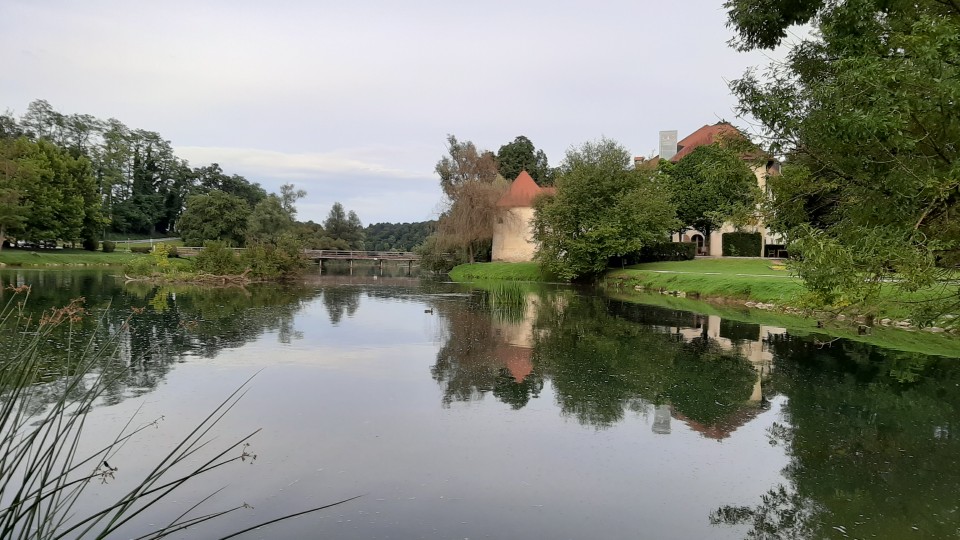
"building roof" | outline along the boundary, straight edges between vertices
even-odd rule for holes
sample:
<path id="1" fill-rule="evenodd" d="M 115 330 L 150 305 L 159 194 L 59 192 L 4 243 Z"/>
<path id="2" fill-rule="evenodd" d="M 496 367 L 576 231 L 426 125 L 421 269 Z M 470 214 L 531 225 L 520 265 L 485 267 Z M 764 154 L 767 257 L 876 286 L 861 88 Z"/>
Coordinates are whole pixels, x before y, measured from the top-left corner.
<path id="1" fill-rule="evenodd" d="M 533 179 L 526 171 L 522 171 L 513 182 L 508 190 L 500 199 L 496 205 L 500 207 L 531 207 L 535 198 L 540 195 L 547 194 L 554 194 L 557 189 L 550 187 L 544 188 L 537 185 Z"/>
<path id="2" fill-rule="evenodd" d="M 705 125 L 678 142 L 676 155 L 671 158 L 671 161 L 675 163 L 687 155 L 691 153 L 698 147 L 713 144 L 721 134 L 727 134 L 740 137 L 743 136 L 739 130 L 727 122 L 721 122 L 713 125 Z"/>

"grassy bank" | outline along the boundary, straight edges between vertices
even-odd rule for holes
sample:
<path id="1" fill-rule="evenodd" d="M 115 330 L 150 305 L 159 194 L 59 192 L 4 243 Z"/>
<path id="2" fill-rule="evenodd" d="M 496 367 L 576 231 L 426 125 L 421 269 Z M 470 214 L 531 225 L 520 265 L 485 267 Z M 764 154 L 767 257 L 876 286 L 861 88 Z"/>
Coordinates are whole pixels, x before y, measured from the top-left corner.
<path id="1" fill-rule="evenodd" d="M 459 265 L 449 272 L 450 279 L 460 282 L 497 280 L 508 281 L 556 281 L 542 273 L 538 264 L 533 262 L 508 263 L 504 262 L 492 262 L 488 263 L 474 263 Z"/>
<path id="2" fill-rule="evenodd" d="M 80 249 L 32 250 L 7 248 L 0 251 L 0 264 L 11 267 L 76 266 L 121 266 L 137 258 L 145 255 L 119 251 L 110 253 L 88 251 Z"/>
<path id="3" fill-rule="evenodd" d="M 703 299 L 717 299 L 775 304 L 780 307 L 808 308 L 807 291 L 800 279 L 790 273 L 779 259 L 740 259 L 734 258 L 712 259 L 703 258 L 690 261 L 647 263 L 609 272 L 602 281 L 605 286 L 616 289 L 631 290 L 638 286 L 653 291 L 679 291 Z M 925 290 L 908 293 L 890 287 L 881 291 L 877 303 L 871 307 L 871 313 L 878 318 L 889 318 L 895 320 L 909 318 L 916 303 L 941 294 L 943 291 Z"/>
<path id="4" fill-rule="evenodd" d="M 697 259 L 692 261 L 676 261 L 638 264 L 627 268 L 609 272 L 604 278 L 605 284 L 616 287 L 630 287 L 641 286 L 648 289 L 679 291 L 705 298 L 720 298 L 786 305 L 796 305 L 806 291 L 800 279 L 791 275 L 780 261 L 768 259 Z"/>

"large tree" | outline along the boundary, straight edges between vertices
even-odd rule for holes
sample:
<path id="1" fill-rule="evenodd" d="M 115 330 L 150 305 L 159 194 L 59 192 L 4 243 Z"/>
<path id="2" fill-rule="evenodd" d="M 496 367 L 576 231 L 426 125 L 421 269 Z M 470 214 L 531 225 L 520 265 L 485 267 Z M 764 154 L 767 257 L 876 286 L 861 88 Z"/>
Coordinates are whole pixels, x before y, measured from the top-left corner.
<path id="1" fill-rule="evenodd" d="M 469 262 L 475 262 L 478 253 L 489 248 L 492 241 L 493 225 L 497 210 L 496 203 L 509 186 L 504 177 L 498 173 L 495 154 L 487 150 L 479 151 L 471 140 L 462 142 L 452 135 L 448 135 L 448 155 L 441 158 L 434 169 L 440 177 L 441 187 L 447 197 L 447 208 L 439 218 L 435 241 L 430 244 L 443 251 L 461 250 Z"/>
<path id="2" fill-rule="evenodd" d="M 363 249 L 364 245 L 363 226 L 357 214 L 353 211 L 346 212 L 341 203 L 335 201 L 323 225 L 323 229 L 328 237 L 334 240 L 340 240 L 346 243 L 350 249 Z"/>
<path id="3" fill-rule="evenodd" d="M 545 186 L 551 186 L 554 182 L 554 172 L 549 166 L 547 156 L 543 150 L 537 150 L 531 141 L 526 137 L 521 135 L 516 137 L 513 141 L 500 147 L 496 156 L 496 161 L 499 173 L 505 178 L 512 182 L 522 171 L 527 171 L 538 185 Z"/>
<path id="4" fill-rule="evenodd" d="M 737 216 L 741 222 L 757 206 L 758 192 L 756 177 L 736 150 L 716 144 L 701 146 L 675 164 L 664 160 L 660 169 L 666 176 L 677 211 L 677 217 L 683 229 L 692 228 L 702 232 L 708 246 L 711 233 Z"/>
<path id="5" fill-rule="evenodd" d="M 729 0 L 726 5 L 741 49 L 770 48 L 781 43 L 790 25 L 809 23 L 815 31 L 792 46 L 786 61 L 761 74 L 750 72 L 731 86 L 740 100 L 741 112 L 757 119 L 776 149 L 787 155 L 794 168 L 773 184 L 777 210 L 791 217 L 777 222 L 794 241 L 791 250 L 801 256 L 796 267 L 810 288 L 826 302 L 861 303 L 868 307 L 883 286 L 910 291 L 942 284 L 941 302 L 921 304 L 920 323 L 960 305 L 958 289 L 938 267 L 960 264 L 960 106 L 960 3 L 952 0 L 887 0 L 771 2 L 767 0 Z"/>
<path id="6" fill-rule="evenodd" d="M 186 208 L 180 218 L 177 227 L 185 244 L 189 246 L 201 246 L 205 241 L 217 240 L 238 246 L 244 242 L 248 218 L 251 212 L 249 207 L 243 199 L 219 190 L 214 190 L 206 194 L 193 195 L 187 199 Z"/>
<path id="7" fill-rule="evenodd" d="M 535 204 L 534 236 L 539 245 L 537 260 L 546 268 L 565 280 L 594 276 L 604 271 L 610 258 L 638 252 L 642 247 L 666 240 L 671 230 L 676 230 L 676 211 L 662 177 L 655 172 L 630 169 L 631 156 L 627 150 L 614 141 L 603 139 L 569 149 L 561 166 L 556 196 L 540 198 Z"/>

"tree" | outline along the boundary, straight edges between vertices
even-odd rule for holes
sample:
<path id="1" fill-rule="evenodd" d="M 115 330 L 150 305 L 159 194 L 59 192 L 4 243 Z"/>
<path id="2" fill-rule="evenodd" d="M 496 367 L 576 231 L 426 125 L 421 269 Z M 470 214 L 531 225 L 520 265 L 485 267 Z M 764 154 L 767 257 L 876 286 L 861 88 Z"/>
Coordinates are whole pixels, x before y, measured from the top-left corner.
<path id="1" fill-rule="evenodd" d="M 884 286 L 910 291 L 942 284 L 946 289 L 939 302 L 916 303 L 915 322 L 925 323 L 941 312 L 960 306 L 960 291 L 940 267 L 960 264 L 960 145 L 960 109 L 956 102 L 960 87 L 960 4 L 948 0 L 828 2 L 823 1 L 771 2 L 763 0 L 731 0 L 726 3 L 740 49 L 769 48 L 780 44 L 790 24 L 812 24 L 812 35 L 793 46 L 786 62 L 761 76 L 752 71 L 731 85 L 740 102 L 740 112 L 757 118 L 776 151 L 784 153 L 795 169 L 774 184 L 774 213 L 790 213 L 791 219 L 777 221 L 793 241 L 790 252 L 800 255 L 796 267 L 808 286 L 824 302 L 871 306 Z M 817 213 L 804 223 L 804 214 L 816 209 Z"/>
<path id="2" fill-rule="evenodd" d="M 478 180 L 465 181 L 456 187 L 455 195 L 449 208 L 439 219 L 437 228 L 438 246 L 441 249 L 455 248 L 464 250 L 469 263 L 475 262 L 477 253 L 492 242 L 494 221 L 500 213 L 496 204 L 510 186 L 500 175 L 497 180 L 489 183 Z"/>
<path id="3" fill-rule="evenodd" d="M 629 169 L 630 153 L 614 141 L 602 139 L 569 149 L 561 166 L 556 196 L 540 198 L 535 204 L 534 238 L 540 244 L 536 257 L 540 264 L 563 279 L 576 279 L 596 275 L 605 270 L 610 258 L 635 253 L 644 246 L 667 240 L 670 231 L 676 229 L 675 208 L 670 198 L 670 193 L 662 178 L 654 172 Z"/>
<path id="4" fill-rule="evenodd" d="M 513 141 L 500 147 L 496 156 L 496 160 L 498 171 L 503 177 L 509 180 L 514 180 L 523 170 L 527 171 L 538 185 L 545 186 L 553 186 L 554 178 L 554 172 L 549 166 L 546 154 L 541 150 L 536 150 L 532 142 L 526 137 L 521 135 L 516 137 Z"/>
<path id="5" fill-rule="evenodd" d="M 711 233 L 736 216 L 750 215 L 756 206 L 758 197 L 756 177 L 735 149 L 723 147 L 719 142 L 706 146 L 701 146 L 675 164 L 668 161 L 662 161 L 660 171 L 667 175 L 667 182 L 672 193 L 671 197 L 676 206 L 678 220 L 683 229 L 692 228 L 703 233 L 705 242 L 708 246 Z"/>
<path id="6" fill-rule="evenodd" d="M 247 219 L 246 228 L 246 236 L 247 242 L 275 242 L 283 235 L 291 231 L 295 223 L 288 212 L 283 206 L 282 199 L 276 195 L 271 194 L 257 204 Z"/>
<path id="7" fill-rule="evenodd" d="M 324 221 L 323 228 L 327 236 L 334 240 L 342 240 L 347 243 L 351 249 L 363 249 L 363 228 L 359 218 L 355 212 L 351 211 L 347 214 L 341 203 L 335 202 L 330 211 L 326 220 Z"/>
<path id="8" fill-rule="evenodd" d="M 214 240 L 227 242 L 234 245 L 242 245 L 250 209 L 243 199 L 219 190 L 214 190 L 207 194 L 193 195 L 187 199 L 186 208 L 180 218 L 177 227 L 185 244 L 192 246 L 200 246 L 206 241 Z"/>
<path id="9" fill-rule="evenodd" d="M 494 182 L 498 173 L 496 159 L 492 152 L 488 151 L 479 152 L 472 141 L 461 142 L 453 135 L 448 135 L 448 156 L 443 156 L 434 169 L 440 177 L 441 188 L 450 199 L 454 199 L 458 187 L 469 181 L 478 181 L 486 183 Z"/>
<path id="10" fill-rule="evenodd" d="M 288 214 L 291 219 L 295 219 L 297 210 L 295 205 L 296 201 L 306 196 L 307 192 L 302 189 L 295 189 L 294 183 L 286 183 L 281 186 L 281 192 L 280 199 L 283 210 Z"/>

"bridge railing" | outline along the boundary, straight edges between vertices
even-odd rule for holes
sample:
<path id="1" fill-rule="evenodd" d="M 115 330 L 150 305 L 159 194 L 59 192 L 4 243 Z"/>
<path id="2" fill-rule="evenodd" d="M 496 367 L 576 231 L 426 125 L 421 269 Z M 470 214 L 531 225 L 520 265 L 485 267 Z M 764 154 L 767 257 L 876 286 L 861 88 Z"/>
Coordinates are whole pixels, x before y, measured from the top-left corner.
<path id="1" fill-rule="evenodd" d="M 419 260 L 420 256 L 413 252 L 377 251 L 343 250 L 312 250 L 306 249 L 303 254 L 308 258 L 315 259 L 330 259 L 359 260 L 363 259 L 372 260 L 400 260 L 404 261 Z M 193 257 L 198 255 L 203 249 L 202 247 L 178 247 L 177 250 L 178 255 L 184 257 Z M 243 252 L 243 248 L 231 248 L 234 252 L 238 254 Z"/>

